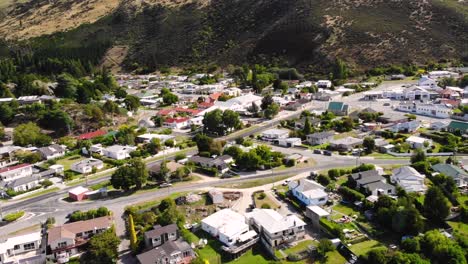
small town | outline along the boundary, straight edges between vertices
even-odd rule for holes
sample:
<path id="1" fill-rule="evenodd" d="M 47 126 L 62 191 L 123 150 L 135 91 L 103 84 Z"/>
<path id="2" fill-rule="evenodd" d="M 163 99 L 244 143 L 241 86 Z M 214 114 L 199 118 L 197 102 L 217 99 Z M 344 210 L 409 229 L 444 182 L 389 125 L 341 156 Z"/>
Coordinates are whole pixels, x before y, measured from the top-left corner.
<path id="1" fill-rule="evenodd" d="M 1 189 L 0 263 L 86 263 L 97 257 L 104 263 L 219 263 L 385 263 L 375 259 L 383 258 L 390 263 L 432 263 L 449 258 L 451 263 L 466 263 L 468 171 L 468 77 L 466 68 L 418 72 L 415 76 L 396 74 L 374 77 L 371 81 L 336 84 L 331 80 L 282 79 L 280 75 L 266 83 L 259 83 L 262 77 L 248 72 L 249 78 L 242 80 L 239 72 L 227 73 L 179 75 L 164 74 L 142 75 L 104 73 L 93 81 L 107 87 L 99 97 L 95 95 L 80 104 L 84 109 L 78 109 L 68 96 L 74 88 L 67 76 L 60 77 L 57 83 L 48 84 L 55 95 L 35 95 L 1 98 L 2 139 L 0 179 Z M 41 115 L 38 121 L 20 122 L 27 116 Z M 76 102 L 84 99 L 80 91 L 76 90 Z"/>
<path id="2" fill-rule="evenodd" d="M 136 0 L 0 0 L 0 264 L 468 264 L 468 0 Z"/>

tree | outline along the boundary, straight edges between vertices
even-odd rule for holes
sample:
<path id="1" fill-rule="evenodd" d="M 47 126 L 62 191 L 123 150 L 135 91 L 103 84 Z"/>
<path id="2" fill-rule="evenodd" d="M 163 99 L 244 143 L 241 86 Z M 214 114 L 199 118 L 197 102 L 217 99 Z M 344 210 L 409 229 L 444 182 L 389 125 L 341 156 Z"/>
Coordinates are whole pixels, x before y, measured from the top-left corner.
<path id="1" fill-rule="evenodd" d="M 335 249 L 333 243 L 328 239 L 320 239 L 317 247 L 317 251 L 319 255 L 323 257 L 325 256 L 327 252 L 333 251 Z"/>
<path id="2" fill-rule="evenodd" d="M 6 134 L 5 135 L 5 130 L 3 126 L 2 126 L 0 122 L 0 140 L 1 142 L 4 138 Z"/>
<path id="3" fill-rule="evenodd" d="M 348 70 L 346 64 L 341 59 L 337 59 L 334 66 L 333 73 L 333 79 L 336 80 L 343 80 L 347 78 L 348 76 Z"/>
<path id="4" fill-rule="evenodd" d="M 401 244 L 401 248 L 406 252 L 411 253 L 416 253 L 420 252 L 421 248 L 420 243 L 418 238 L 408 238 L 404 240 L 403 240 Z"/>
<path id="5" fill-rule="evenodd" d="M 128 166 L 130 166 L 132 170 L 132 175 L 130 176 L 134 177 L 135 181 L 136 188 L 139 189 L 145 184 L 146 184 L 148 177 L 148 171 L 145 163 L 139 158 L 134 158 L 129 161 Z"/>
<path id="6" fill-rule="evenodd" d="M 116 97 L 121 99 L 126 97 L 127 95 L 127 91 L 126 93 L 125 89 L 121 88 L 119 88 L 115 90 L 114 93 L 114 94 Z"/>
<path id="7" fill-rule="evenodd" d="M 124 191 L 128 191 L 135 184 L 135 180 L 130 176 L 132 172 L 132 169 L 128 166 L 120 166 L 112 175 L 110 181 L 112 185 L 115 189 L 123 189 Z"/>
<path id="8" fill-rule="evenodd" d="M 224 135 L 223 118 L 223 114 L 222 110 L 218 109 L 215 110 L 210 112 L 205 113 L 203 121 L 204 131 L 207 133 L 212 133 L 218 135 Z"/>
<path id="9" fill-rule="evenodd" d="M 387 262 L 386 254 L 387 250 L 388 249 L 371 249 L 367 254 L 366 259 L 366 263 L 373 264 L 386 264 Z"/>
<path id="10" fill-rule="evenodd" d="M 449 201 L 444 195 L 440 188 L 436 186 L 433 186 L 428 189 L 424 201 L 424 210 L 427 217 L 428 218 L 434 221 L 443 222 L 449 214 L 450 210 Z"/>
<path id="11" fill-rule="evenodd" d="M 417 149 L 416 149 L 411 157 L 411 161 L 412 165 L 414 163 L 421 162 L 426 160 L 426 156 L 425 151 L 419 148 Z"/>
<path id="12" fill-rule="evenodd" d="M 185 167 L 181 167 L 177 168 L 175 172 L 174 172 L 172 176 L 176 179 L 180 181 L 181 181 L 188 177 L 189 175 L 189 170 Z"/>
<path id="13" fill-rule="evenodd" d="M 138 97 L 131 95 L 127 95 L 125 98 L 124 102 L 126 106 L 126 108 L 130 111 L 134 111 L 138 109 L 140 105 L 140 101 Z"/>
<path id="14" fill-rule="evenodd" d="M 310 121 L 309 117 L 305 117 L 305 121 L 303 130 L 303 134 L 306 136 L 312 133 L 313 129 L 311 124 Z"/>
<path id="15" fill-rule="evenodd" d="M 30 122 L 28 123 L 19 125 L 14 129 L 13 136 L 13 141 L 15 145 L 21 146 L 25 146 L 32 145 L 40 147 L 44 146 L 49 145 L 51 141 L 50 137 L 42 133 L 40 128 L 35 124 Z"/>
<path id="16" fill-rule="evenodd" d="M 0 105 L 0 122 L 3 124 L 7 125 L 13 120 L 16 113 L 14 112 L 16 112 L 9 104 L 3 103 L 1 104 Z"/>
<path id="17" fill-rule="evenodd" d="M 279 112 L 280 108 L 278 104 L 274 103 L 273 103 L 265 110 L 264 114 L 266 118 L 271 119 L 275 117 Z"/>
<path id="18" fill-rule="evenodd" d="M 120 243 L 120 240 L 117 236 L 113 227 L 99 234 L 97 234 L 91 238 L 88 244 L 88 248 L 86 252 L 80 259 L 80 263 L 87 264 L 112 264 L 116 263 L 118 256 L 118 247 Z"/>
<path id="19" fill-rule="evenodd" d="M 363 143 L 364 148 L 366 149 L 366 153 L 370 154 L 371 153 L 372 153 L 375 148 L 375 140 L 371 137 L 365 137 Z"/>
<path id="20" fill-rule="evenodd" d="M 169 92 L 167 93 L 165 93 L 162 98 L 163 98 L 163 101 L 164 105 L 171 105 L 177 102 L 178 102 L 179 98 L 174 94 Z"/>
<path id="21" fill-rule="evenodd" d="M 241 126 L 241 122 L 238 113 L 228 109 L 223 112 L 223 114 L 222 118 L 224 126 L 229 130 L 235 130 L 240 128 Z"/>
<path id="22" fill-rule="evenodd" d="M 58 110 L 53 110 L 46 112 L 40 121 L 41 126 L 45 127 L 46 128 L 54 130 L 58 135 L 62 135 L 67 134 L 72 130 L 74 123 L 71 117 L 65 112 L 57 109 Z"/>
<path id="23" fill-rule="evenodd" d="M 57 86 L 54 91 L 54 94 L 58 97 L 73 99 L 75 99 L 77 95 L 77 87 L 79 86 L 79 82 L 69 74 L 68 73 L 64 73 L 64 74 L 59 75 L 57 79 Z"/>
<path id="24" fill-rule="evenodd" d="M 266 110 L 269 106 L 273 104 L 274 102 L 273 98 L 271 94 L 269 94 L 267 95 L 262 98 L 261 107 L 262 110 Z"/>
<path id="25" fill-rule="evenodd" d="M 329 177 L 325 175 L 320 174 L 320 175 L 317 176 L 317 183 L 318 181 L 321 185 L 326 186 L 329 184 L 330 184 L 331 181 Z"/>
<path id="26" fill-rule="evenodd" d="M 136 234 L 135 229 L 133 218 L 134 217 L 130 214 L 128 217 L 128 222 L 130 245 L 131 250 L 135 252 L 137 248 L 137 238 Z"/>

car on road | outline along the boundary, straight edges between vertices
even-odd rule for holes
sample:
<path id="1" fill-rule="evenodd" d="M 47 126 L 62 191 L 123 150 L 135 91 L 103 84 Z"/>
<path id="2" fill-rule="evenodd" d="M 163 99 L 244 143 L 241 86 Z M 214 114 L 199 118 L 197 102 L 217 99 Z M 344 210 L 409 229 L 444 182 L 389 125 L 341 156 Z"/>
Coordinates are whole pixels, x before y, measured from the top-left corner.
<path id="1" fill-rule="evenodd" d="M 316 149 L 312 152 L 315 154 L 322 154 L 322 151 L 318 149 Z"/>
<path id="2" fill-rule="evenodd" d="M 326 150 L 322 153 L 327 156 L 332 156 L 332 152 L 327 150 Z"/>
<path id="3" fill-rule="evenodd" d="M 386 102 L 388 103 L 384 103 L 383 106 L 390 106 L 390 103 Z"/>
<path id="4" fill-rule="evenodd" d="M 158 186 L 161 188 L 165 188 L 170 187 L 173 185 L 170 183 L 163 183 Z"/>

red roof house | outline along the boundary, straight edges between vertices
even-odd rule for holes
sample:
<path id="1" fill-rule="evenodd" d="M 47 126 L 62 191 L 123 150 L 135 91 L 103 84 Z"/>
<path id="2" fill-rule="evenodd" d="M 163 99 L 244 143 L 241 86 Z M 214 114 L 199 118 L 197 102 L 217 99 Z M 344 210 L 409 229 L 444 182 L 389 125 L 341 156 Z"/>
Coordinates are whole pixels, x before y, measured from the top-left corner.
<path id="1" fill-rule="evenodd" d="M 104 136 L 107 132 L 106 132 L 103 130 L 98 130 L 96 131 L 87 133 L 79 135 L 77 138 L 79 140 L 86 140 L 95 138 L 100 136 Z"/>

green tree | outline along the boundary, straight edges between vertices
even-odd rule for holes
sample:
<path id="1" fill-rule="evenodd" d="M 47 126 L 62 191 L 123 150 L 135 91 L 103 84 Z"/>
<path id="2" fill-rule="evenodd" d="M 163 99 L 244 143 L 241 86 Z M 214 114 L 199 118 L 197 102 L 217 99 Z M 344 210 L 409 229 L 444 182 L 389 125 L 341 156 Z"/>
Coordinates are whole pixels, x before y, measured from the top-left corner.
<path id="1" fill-rule="evenodd" d="M 304 127 L 303 130 L 302 129 L 304 135 L 306 136 L 312 133 L 313 129 L 311 124 L 310 121 L 309 117 L 305 117 Z"/>
<path id="2" fill-rule="evenodd" d="M 79 81 L 74 78 L 69 74 L 68 73 L 64 73 L 64 74 L 59 75 L 57 79 L 57 86 L 54 91 L 54 94 L 58 97 L 73 99 L 75 99 L 77 95 L 77 88 L 79 85 Z"/>
<path id="3" fill-rule="evenodd" d="M 334 247 L 333 243 L 328 239 L 320 239 L 317 247 L 317 251 L 319 255 L 323 257 L 325 256 L 327 252 L 334 251 L 335 248 Z"/>
<path id="4" fill-rule="evenodd" d="M 46 112 L 42 118 L 41 117 L 40 123 L 43 127 L 54 130 L 58 135 L 64 135 L 69 133 L 72 129 L 74 125 L 74 123 L 71 117 L 65 112 L 57 109 L 58 110 L 53 110 Z"/>
<path id="5" fill-rule="evenodd" d="M 135 180 L 132 176 L 131 178 L 132 170 L 129 166 L 120 166 L 112 175 L 110 181 L 112 185 L 115 189 L 122 189 L 126 191 L 130 190 L 132 186 L 136 185 L 135 184 Z"/>
<path id="6" fill-rule="evenodd" d="M 363 146 L 366 150 L 366 153 L 370 154 L 371 153 L 374 151 L 375 147 L 375 140 L 371 137 L 365 137 L 363 142 Z"/>
<path id="7" fill-rule="evenodd" d="M 238 113 L 228 109 L 223 112 L 222 121 L 223 119 L 223 125 L 229 130 L 235 130 L 240 128 L 241 126 L 241 122 Z"/>
<path id="8" fill-rule="evenodd" d="M 434 221 L 443 222 L 450 212 L 450 207 L 448 199 L 444 195 L 440 188 L 436 186 L 433 186 L 428 189 L 424 201 L 424 210 L 427 217 L 428 218 Z"/>
<path id="9" fill-rule="evenodd" d="M 343 80 L 347 79 L 348 75 L 348 70 L 346 65 L 345 62 L 340 59 L 337 59 L 334 66 L 333 73 L 333 79 L 336 80 Z"/>
<path id="10" fill-rule="evenodd" d="M 137 242 L 137 238 L 134 224 L 133 217 L 131 214 L 128 217 L 129 238 L 130 242 L 130 247 L 133 252 L 135 252 L 138 246 Z"/>
<path id="11" fill-rule="evenodd" d="M 261 107 L 262 110 L 266 110 L 269 106 L 273 104 L 274 102 L 273 98 L 271 94 L 269 94 L 267 95 L 262 98 Z"/>
<path id="12" fill-rule="evenodd" d="M 177 102 L 178 102 L 179 98 L 174 94 L 169 92 L 169 93 L 164 94 L 162 98 L 163 98 L 163 101 L 164 105 L 171 105 Z"/>
<path id="13" fill-rule="evenodd" d="M 423 149 L 422 149 L 419 148 L 414 151 L 412 156 L 411 157 L 411 161 L 412 165 L 414 163 L 426 161 L 426 155 Z"/>
<path id="14" fill-rule="evenodd" d="M 142 160 L 141 158 L 134 158 L 129 161 L 128 165 L 129 167 L 130 165 L 132 174 L 130 176 L 134 178 L 136 187 L 137 189 L 141 189 L 142 186 L 146 184 L 148 177 L 148 171 L 146 165 Z"/>
<path id="15" fill-rule="evenodd" d="M 131 95 L 127 95 L 125 98 L 124 102 L 126 106 L 126 108 L 130 111 L 134 111 L 138 109 L 140 105 L 140 101 L 138 97 Z"/>
<path id="16" fill-rule="evenodd" d="M 88 244 L 88 248 L 86 252 L 80 259 L 80 263 L 87 264 L 112 264 L 116 263 L 118 256 L 118 247 L 120 243 L 120 240 L 115 233 L 114 227 L 96 235 L 91 238 Z"/>
<path id="17" fill-rule="evenodd" d="M 275 103 L 274 103 L 269 106 L 268 107 L 264 112 L 265 117 L 269 119 L 272 119 L 279 113 L 280 109 L 279 105 Z"/>
<path id="18" fill-rule="evenodd" d="M 13 136 L 13 141 L 15 145 L 22 146 L 26 146 L 31 145 L 40 147 L 48 145 L 51 143 L 51 138 L 45 134 L 41 133 L 41 129 L 35 124 L 31 122 L 19 125 L 14 129 Z"/>
<path id="19" fill-rule="evenodd" d="M 10 124 L 11 120 L 12 122 L 16 113 L 16 110 L 12 108 L 9 104 L 3 103 L 1 104 L 0 105 L 0 121 L 1 123 L 6 125 Z"/>

